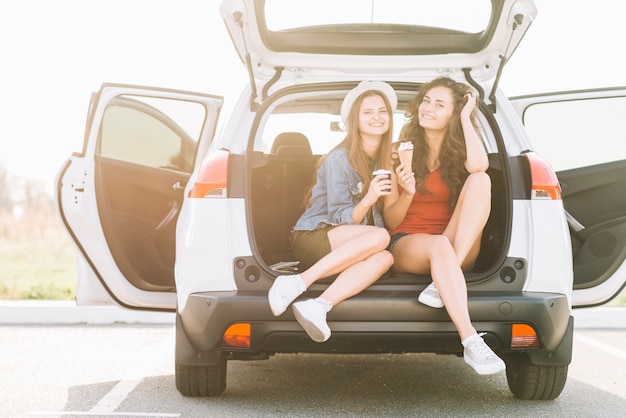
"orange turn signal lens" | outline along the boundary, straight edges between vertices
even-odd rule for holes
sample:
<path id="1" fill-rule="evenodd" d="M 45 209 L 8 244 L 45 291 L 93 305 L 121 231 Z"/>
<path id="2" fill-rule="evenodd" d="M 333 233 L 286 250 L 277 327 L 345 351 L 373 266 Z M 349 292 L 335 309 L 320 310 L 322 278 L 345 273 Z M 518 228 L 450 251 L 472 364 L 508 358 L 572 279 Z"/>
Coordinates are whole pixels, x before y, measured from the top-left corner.
<path id="1" fill-rule="evenodd" d="M 249 323 L 238 323 L 230 326 L 226 331 L 223 336 L 224 342 L 230 346 L 234 347 L 243 348 L 250 348 L 250 337 L 251 327 Z"/>
<path id="2" fill-rule="evenodd" d="M 512 327 L 511 348 L 527 348 L 540 347 L 538 336 L 536 332 L 533 327 L 527 324 L 513 324 Z"/>

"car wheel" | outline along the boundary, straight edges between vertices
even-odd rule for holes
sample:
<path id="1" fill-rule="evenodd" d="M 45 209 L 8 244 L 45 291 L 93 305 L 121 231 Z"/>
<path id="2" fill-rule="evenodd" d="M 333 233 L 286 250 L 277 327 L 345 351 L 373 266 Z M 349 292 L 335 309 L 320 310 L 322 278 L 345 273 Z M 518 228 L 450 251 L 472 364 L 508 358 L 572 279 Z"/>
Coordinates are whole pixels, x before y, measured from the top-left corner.
<path id="1" fill-rule="evenodd" d="M 567 378 L 568 366 L 538 366 L 531 363 L 528 355 L 524 353 L 508 357 L 505 361 L 507 365 L 506 372 L 508 385 L 511 392 L 518 398 L 528 400 L 551 400 L 557 398 L 563 390 Z"/>
<path id="2" fill-rule="evenodd" d="M 176 362 L 175 367 L 176 386 L 179 392 L 184 396 L 199 397 L 205 397 L 218 396 L 225 390 L 226 384 L 226 380 L 227 360 L 223 354 L 219 352 L 219 359 L 215 365 L 207 366 L 189 366 L 180 364 Z"/>

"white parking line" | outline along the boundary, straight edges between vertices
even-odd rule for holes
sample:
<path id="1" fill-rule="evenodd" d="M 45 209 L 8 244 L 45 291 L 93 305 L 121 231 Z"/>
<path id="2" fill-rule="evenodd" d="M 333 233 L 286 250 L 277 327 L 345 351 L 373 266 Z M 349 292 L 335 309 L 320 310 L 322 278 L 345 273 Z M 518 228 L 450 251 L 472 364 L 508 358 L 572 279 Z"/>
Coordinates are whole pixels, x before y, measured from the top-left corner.
<path id="1" fill-rule="evenodd" d="M 626 352 L 618 349 L 609 345 L 602 343 L 590 338 L 581 335 L 575 332 L 573 337 L 586 344 L 602 350 L 608 353 L 616 356 L 626 361 Z"/>
<path id="2" fill-rule="evenodd" d="M 150 351 L 151 355 L 145 356 L 130 369 L 127 371 L 125 376 L 88 412 L 80 411 L 31 411 L 26 414 L 30 415 L 45 416 L 61 416 L 65 415 L 76 416 L 100 416 L 104 417 L 111 416 L 164 417 L 179 417 L 181 413 L 159 413 L 137 412 L 114 412 L 127 397 L 141 382 L 145 377 L 153 375 L 155 370 L 160 364 L 163 359 L 163 353 L 171 352 L 173 349 L 173 342 L 175 338 L 175 328 L 168 332 L 160 343 L 152 347 Z"/>
<path id="3" fill-rule="evenodd" d="M 91 412 L 73 411 L 35 411 L 33 412 L 28 412 L 27 415 L 44 416 L 53 416 L 53 417 L 70 415 L 68 416 L 94 416 L 105 417 L 109 416 L 113 417 L 117 416 L 121 416 L 128 417 L 126 416 L 147 417 L 168 417 L 176 418 L 182 415 L 178 413 L 152 413 L 130 412 L 116 412 L 104 414 Z"/>
<path id="4" fill-rule="evenodd" d="M 155 368 L 163 357 L 163 353 L 169 350 L 175 338 L 175 330 L 173 327 L 158 345 L 154 346 L 151 350 L 152 355 L 142 357 L 142 360 L 135 364 L 135 367 L 128 371 L 125 377 L 106 394 L 89 412 L 96 414 L 106 414 L 111 413 L 117 409 L 126 398 L 142 380 L 145 376 L 150 376 Z"/>

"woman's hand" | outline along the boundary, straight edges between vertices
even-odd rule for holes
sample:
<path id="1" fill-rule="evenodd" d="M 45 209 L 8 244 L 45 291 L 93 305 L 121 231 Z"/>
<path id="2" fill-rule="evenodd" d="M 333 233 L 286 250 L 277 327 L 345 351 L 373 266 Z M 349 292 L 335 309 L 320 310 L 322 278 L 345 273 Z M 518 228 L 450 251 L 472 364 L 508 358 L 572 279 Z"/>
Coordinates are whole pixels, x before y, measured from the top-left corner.
<path id="1" fill-rule="evenodd" d="M 477 101 L 475 94 L 471 92 L 467 92 L 464 97 L 466 97 L 467 101 L 462 109 L 460 114 L 461 118 L 469 118 L 473 110 L 475 109 L 476 105 L 476 99 Z"/>
<path id="2" fill-rule="evenodd" d="M 363 200 L 367 202 L 371 206 L 377 202 L 379 197 L 384 196 L 391 194 L 391 179 L 389 175 L 381 174 L 374 177 L 370 183 L 368 191 Z"/>
<path id="3" fill-rule="evenodd" d="M 404 191 L 410 195 L 414 195 L 416 191 L 416 181 L 411 166 L 405 164 L 401 164 L 396 168 L 396 172 L 398 184 Z"/>

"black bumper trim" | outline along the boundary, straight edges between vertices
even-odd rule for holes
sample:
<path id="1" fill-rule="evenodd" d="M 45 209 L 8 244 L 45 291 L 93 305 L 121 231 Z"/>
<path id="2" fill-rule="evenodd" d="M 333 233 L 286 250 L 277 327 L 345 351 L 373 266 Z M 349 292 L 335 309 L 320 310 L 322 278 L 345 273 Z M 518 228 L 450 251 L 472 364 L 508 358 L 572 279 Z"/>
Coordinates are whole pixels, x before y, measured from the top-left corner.
<path id="1" fill-rule="evenodd" d="M 289 352 L 336 353 L 429 352 L 461 353 L 462 349 L 457 332 L 444 309 L 434 309 L 418 303 L 415 292 L 368 290 L 340 304 L 329 313 L 328 320 L 333 336 L 323 344 L 312 342 L 295 320 L 290 308 L 278 318 L 272 315 L 268 305 L 266 292 L 214 292 L 198 293 L 190 296 L 184 309 L 179 313 L 181 329 L 192 347 L 199 352 L 216 351 L 259 353 Z M 569 304 L 565 295 L 546 293 L 514 292 L 470 292 L 468 300 L 472 321 L 477 331 L 488 333 L 485 337 L 490 346 L 500 353 L 512 353 L 519 350 L 510 348 L 512 323 L 528 323 L 537 331 L 541 345 L 540 349 L 522 349 L 529 352 L 534 351 L 533 359 L 539 363 L 555 361 L 552 354 L 557 351 L 564 353 L 557 362 L 569 364 L 570 356 L 563 345 L 571 347 L 571 317 Z M 238 322 L 251 322 L 251 348 L 237 349 L 226 346 L 221 337 L 228 326 Z M 301 299 L 318 296 L 308 291 Z"/>

